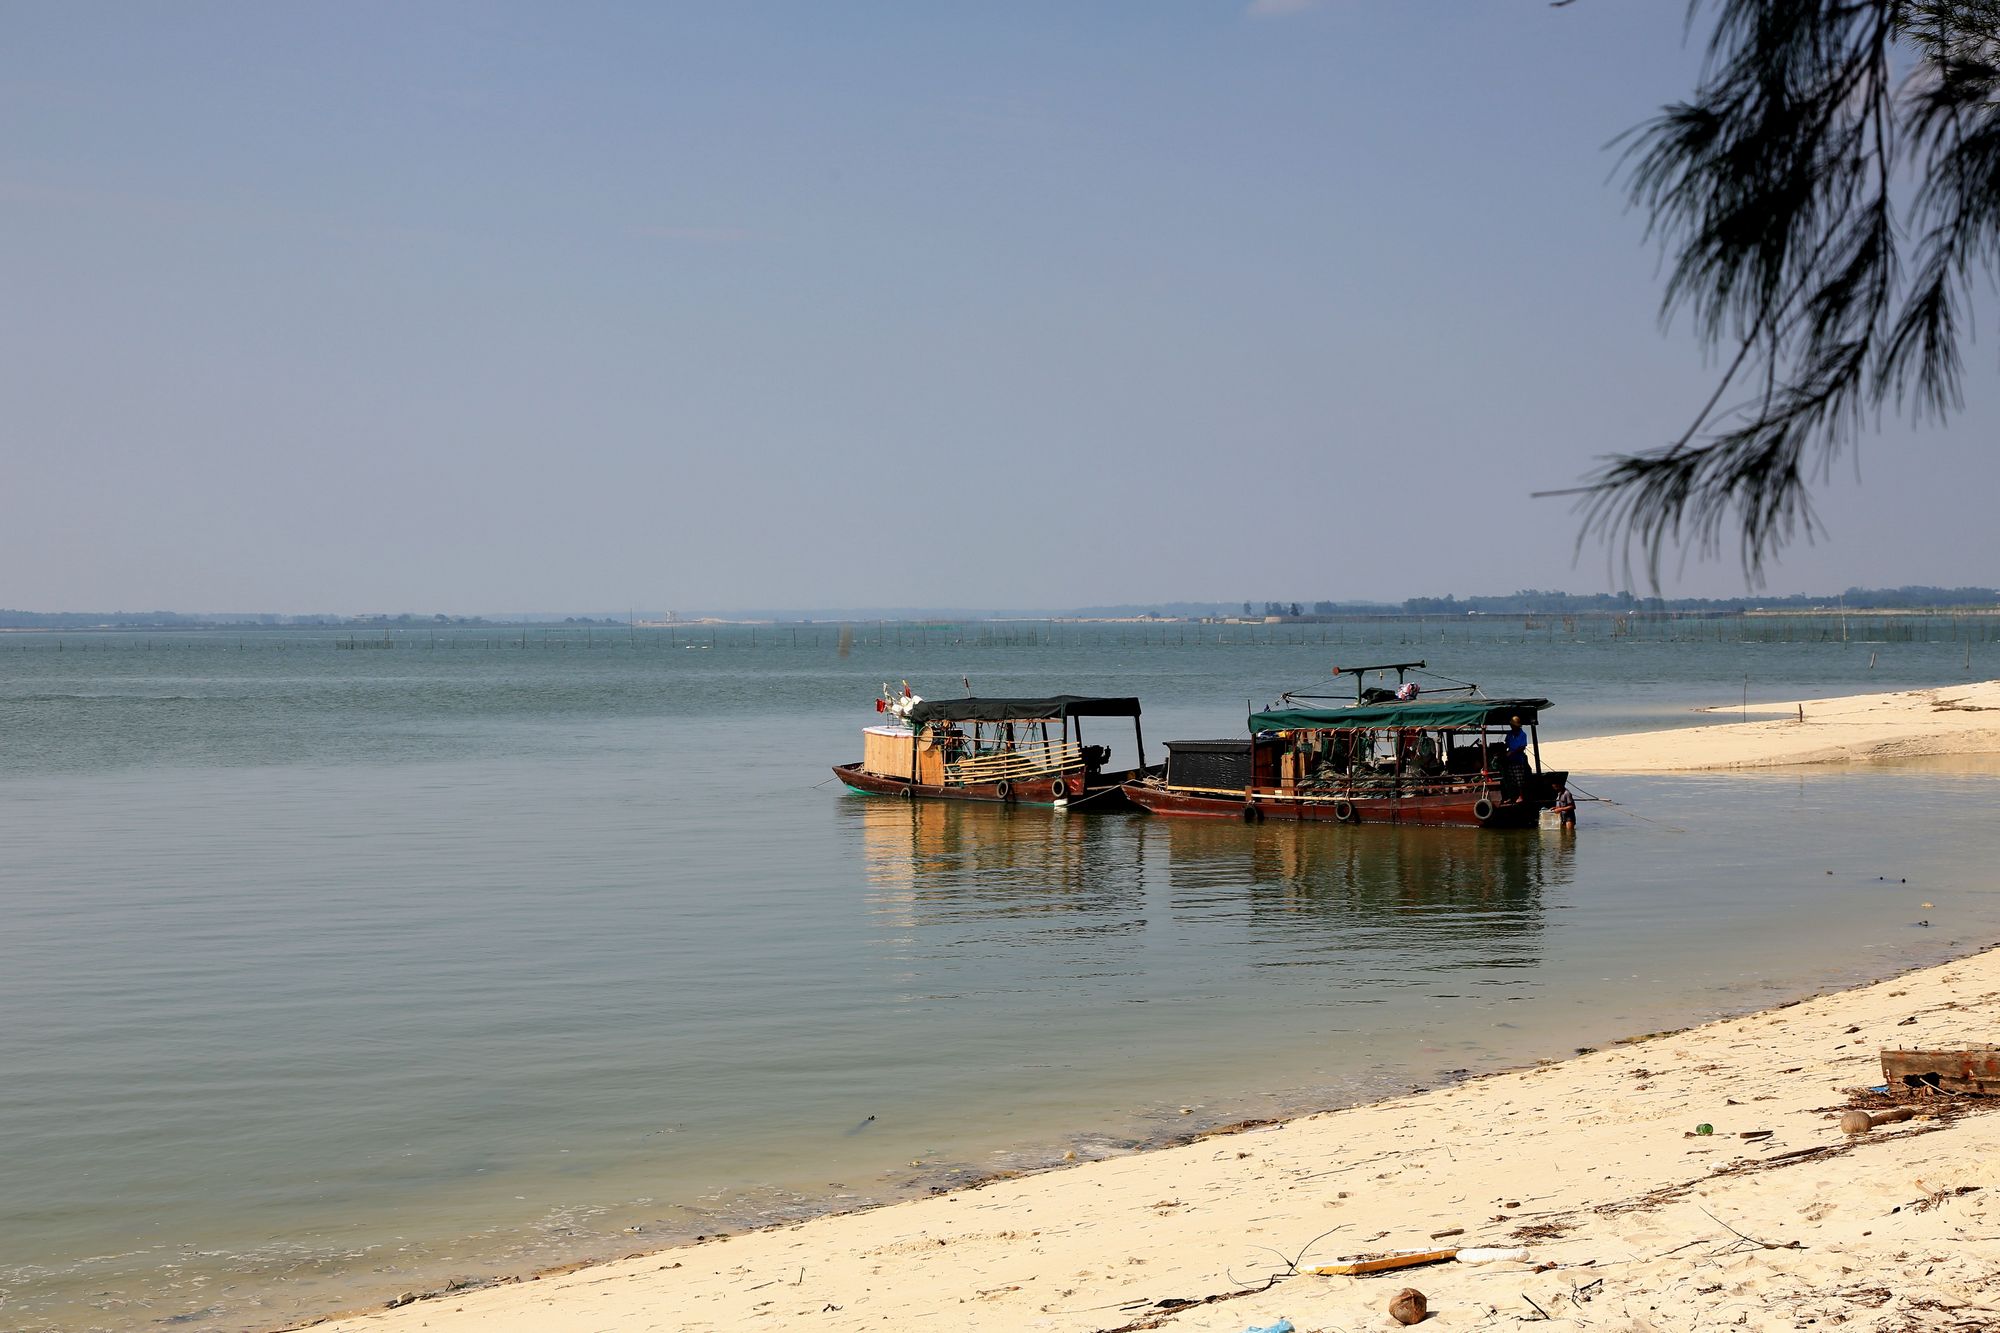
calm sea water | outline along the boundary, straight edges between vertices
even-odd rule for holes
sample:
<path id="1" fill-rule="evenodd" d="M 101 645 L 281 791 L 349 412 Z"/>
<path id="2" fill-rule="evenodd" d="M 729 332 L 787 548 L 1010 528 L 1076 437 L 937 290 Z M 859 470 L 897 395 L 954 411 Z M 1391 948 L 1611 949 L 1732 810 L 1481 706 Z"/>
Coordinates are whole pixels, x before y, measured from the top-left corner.
<path id="1" fill-rule="evenodd" d="M 1990 630 L 1821 623 L 1654 627 L 1635 634 L 1514 622 L 1237 631 L 1069 627 L 861 629 L 844 659 L 830 627 L 655 631 L 403 632 L 378 649 L 344 633 L 0 635 L 0 1327 L 259 1329 L 415 1290 L 914 1193 L 986 1173 L 1114 1152 L 1226 1120 L 1354 1101 L 1893 971 L 2000 940 L 1991 813 L 2000 778 L 1974 764 L 1743 778 L 1577 778 L 1620 806 L 1585 805 L 1580 835 L 1260 826 L 905 803 L 844 793 L 826 766 L 855 756 L 880 682 L 906 679 L 925 693 L 1139 693 L 1149 741 L 1238 733 L 1245 703 L 1327 682 L 1328 664 L 1418 657 L 1489 690 L 1554 697 L 1545 736 L 1696 722 L 1692 705 L 1939 684 L 1992 674 Z M 1129 732 L 1092 731 L 1130 757 Z"/>

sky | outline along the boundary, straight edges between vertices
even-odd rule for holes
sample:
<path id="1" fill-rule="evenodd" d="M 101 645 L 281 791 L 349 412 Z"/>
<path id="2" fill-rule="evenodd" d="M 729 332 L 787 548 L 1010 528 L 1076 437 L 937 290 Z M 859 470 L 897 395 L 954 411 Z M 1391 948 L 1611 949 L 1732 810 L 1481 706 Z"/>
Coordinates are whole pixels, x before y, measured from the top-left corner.
<path id="1" fill-rule="evenodd" d="M 0 483 L 0 606 L 28 609 L 454 613 L 878 606 L 1037 607 L 1178 600 L 1357 599 L 1628 586 L 1615 561 L 1546 490 L 1576 483 L 1604 454 L 1660 446 L 1683 429 L 1717 373 L 1684 325 L 1660 325 L 1660 257 L 1620 189 L 1613 138 L 1694 87 L 1702 55 L 1679 3 L 1387 0 L 1021 0 L 1003 5 L 892 3 L 104 3 L 0 1 Z M 1771 591 L 2000 583 L 1990 505 L 2000 489 L 2000 374 L 1990 330 L 1969 352 L 1966 411 L 1946 429 L 1888 423 L 1817 489 L 1823 535 L 1789 549 L 1766 579 Z M 1735 553 L 1667 561 L 1666 595 L 1740 596 L 1747 583 Z"/>

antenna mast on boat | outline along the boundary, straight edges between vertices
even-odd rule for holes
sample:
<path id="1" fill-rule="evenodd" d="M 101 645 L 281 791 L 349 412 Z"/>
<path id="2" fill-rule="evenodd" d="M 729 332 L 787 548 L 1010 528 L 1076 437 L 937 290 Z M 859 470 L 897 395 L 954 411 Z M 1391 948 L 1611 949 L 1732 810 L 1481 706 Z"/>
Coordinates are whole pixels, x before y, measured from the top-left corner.
<path id="1" fill-rule="evenodd" d="M 1352 675 L 1356 681 L 1355 705 L 1365 705 L 1370 701 L 1366 678 L 1368 672 L 1396 671 L 1398 678 L 1398 688 L 1395 692 L 1377 691 L 1377 699 L 1387 699 L 1391 693 L 1400 698 L 1414 697 L 1418 687 L 1406 683 L 1406 672 L 1419 670 L 1446 684 L 1426 686 L 1425 693 L 1465 691 L 1469 696 L 1482 697 L 1483 693 L 1478 684 L 1429 672 L 1426 661 L 1419 661 L 1345 667 L 1336 665 L 1332 669 L 1333 676 Z M 1329 700 L 1338 696 L 1307 693 L 1300 691 L 1286 691 L 1280 697 L 1287 704 L 1300 700 Z M 1407 697 L 1402 692 L 1406 686 L 1412 691 Z"/>
<path id="2" fill-rule="evenodd" d="M 1396 670 L 1399 686 L 1404 683 L 1406 672 L 1411 669 L 1427 669 L 1427 661 L 1415 661 L 1352 667 L 1334 666 L 1332 674 L 1337 677 L 1343 674 L 1353 674 L 1356 679 L 1356 705 L 1362 704 L 1366 673 L 1373 671 Z"/>

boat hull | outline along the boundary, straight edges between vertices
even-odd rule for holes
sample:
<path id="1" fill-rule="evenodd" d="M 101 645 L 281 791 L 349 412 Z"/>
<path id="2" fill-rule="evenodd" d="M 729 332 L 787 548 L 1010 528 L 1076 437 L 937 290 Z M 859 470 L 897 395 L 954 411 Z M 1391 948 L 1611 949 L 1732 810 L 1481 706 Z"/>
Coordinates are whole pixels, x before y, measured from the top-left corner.
<path id="1" fill-rule="evenodd" d="M 1311 822 L 1515 828 L 1535 826 L 1541 811 L 1552 807 L 1555 789 L 1566 780 L 1566 773 L 1534 774 L 1520 800 L 1501 800 L 1496 792 L 1480 789 L 1395 796 L 1307 796 L 1276 790 L 1258 790 L 1248 797 L 1241 793 L 1179 790 L 1146 780 L 1126 783 L 1125 797 L 1134 806 L 1156 815 L 1247 820 L 1284 820 Z"/>
<path id="2" fill-rule="evenodd" d="M 866 772 L 858 762 L 833 766 L 833 774 L 849 788 L 859 793 L 915 799 L 941 799 L 1018 805 L 1075 807 L 1083 804 L 1092 810 L 1129 808 L 1125 793 L 1126 784 L 1140 775 L 1134 772 L 1100 773 L 1093 783 L 1084 768 L 1002 782 L 984 782 L 950 786 L 921 783 L 904 778 Z"/>

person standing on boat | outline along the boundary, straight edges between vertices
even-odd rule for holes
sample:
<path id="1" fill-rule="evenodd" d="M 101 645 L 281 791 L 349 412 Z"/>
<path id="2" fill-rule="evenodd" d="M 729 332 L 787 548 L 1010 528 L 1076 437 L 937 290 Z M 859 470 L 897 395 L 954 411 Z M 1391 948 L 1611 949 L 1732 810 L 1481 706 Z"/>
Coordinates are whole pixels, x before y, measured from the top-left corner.
<path id="1" fill-rule="evenodd" d="M 1515 800 L 1525 794 L 1529 764 L 1527 753 L 1528 739 L 1522 727 L 1520 716 L 1511 717 L 1511 725 L 1504 742 L 1503 796 Z"/>

